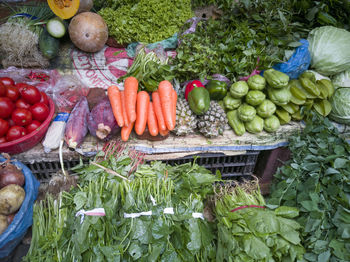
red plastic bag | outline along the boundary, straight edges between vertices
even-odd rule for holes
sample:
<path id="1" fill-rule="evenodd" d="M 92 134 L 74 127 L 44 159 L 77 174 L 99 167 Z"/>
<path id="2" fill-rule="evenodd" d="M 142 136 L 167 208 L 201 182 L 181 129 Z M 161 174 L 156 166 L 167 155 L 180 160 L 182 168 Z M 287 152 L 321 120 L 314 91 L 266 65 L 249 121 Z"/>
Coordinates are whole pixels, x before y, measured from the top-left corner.
<path id="1" fill-rule="evenodd" d="M 62 75 L 57 81 L 54 86 L 50 86 L 50 88 L 46 92 L 51 96 L 55 103 L 58 108 L 58 112 L 66 112 L 70 113 L 76 104 L 81 98 L 83 96 L 87 96 L 89 91 L 89 87 L 82 83 L 76 76 L 72 75 Z"/>

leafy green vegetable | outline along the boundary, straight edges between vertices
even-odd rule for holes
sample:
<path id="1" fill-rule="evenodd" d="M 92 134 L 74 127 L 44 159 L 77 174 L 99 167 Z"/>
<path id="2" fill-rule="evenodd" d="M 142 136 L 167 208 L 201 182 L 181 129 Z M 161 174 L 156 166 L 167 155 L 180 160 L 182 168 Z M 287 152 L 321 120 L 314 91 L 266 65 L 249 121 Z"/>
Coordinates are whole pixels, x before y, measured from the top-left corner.
<path id="1" fill-rule="evenodd" d="M 332 107 L 332 109 L 329 117 L 333 120 L 337 122 L 346 124 L 350 124 L 350 87 L 346 87 L 342 88 L 338 88 L 333 95 L 330 100 Z"/>
<path id="2" fill-rule="evenodd" d="M 291 160 L 289 161 L 277 171 L 270 198 L 268 202 L 273 205 L 286 205 L 295 207 L 300 210 L 300 215 L 297 220 L 303 227 L 303 244 L 307 252 L 304 257 L 308 261 L 348 261 L 350 257 L 349 233 L 350 225 L 350 145 L 340 137 L 337 130 L 328 119 L 314 114 L 307 119 L 306 126 L 302 132 L 291 137 L 289 147 L 292 154 Z"/>
<path id="3" fill-rule="evenodd" d="M 313 29 L 309 34 L 308 38 L 309 44 L 309 49 L 311 57 L 311 67 L 319 73 L 327 76 L 337 74 L 349 69 L 350 65 L 350 51 L 346 43 L 350 41 L 350 32 L 344 29 L 337 28 L 332 26 L 325 26 Z"/>
<path id="4" fill-rule="evenodd" d="M 172 75 L 170 65 L 167 64 L 168 59 L 165 54 L 160 53 L 156 50 L 148 50 L 145 46 L 138 51 L 138 52 L 131 67 L 128 70 L 126 74 L 118 79 L 118 82 L 121 82 L 130 76 L 134 76 L 139 81 L 139 85 L 141 90 L 145 90 L 151 92 L 157 90 L 158 86 L 161 81 L 166 80 L 171 81 L 175 77 Z"/>
<path id="5" fill-rule="evenodd" d="M 150 165 L 140 165 L 137 171 L 130 174 L 130 183 L 107 173 L 102 169 L 94 165 L 80 166 L 74 169 L 80 174 L 79 186 L 68 192 L 64 192 L 58 199 L 60 206 L 54 209 L 50 207 L 56 204 L 50 198 L 36 207 L 37 211 L 34 215 L 35 233 L 30 251 L 26 257 L 26 261 L 47 261 L 48 256 L 54 261 L 136 261 L 195 261 L 214 260 L 215 254 L 215 246 L 213 229 L 214 225 L 206 220 L 193 217 L 193 213 L 203 213 L 204 209 L 203 202 L 208 193 L 212 193 L 212 183 L 218 179 L 204 168 L 190 163 L 173 167 L 159 162 L 155 162 Z M 134 161 L 125 153 L 111 153 L 115 149 L 106 149 L 105 157 L 100 154 L 94 159 L 102 165 L 124 175 L 128 173 L 132 168 Z M 104 208 L 106 215 L 101 217 L 95 216 L 85 216 L 83 222 L 75 215 L 80 209 L 90 210 L 98 207 Z M 152 215 L 142 215 L 132 218 L 125 215 L 147 211 L 151 211 Z M 165 208 L 173 208 L 173 213 L 165 213 Z M 50 209 L 39 208 L 47 204 Z M 60 212 L 64 212 L 64 216 L 59 216 Z M 46 242 L 53 238 L 51 242 Z"/>
<path id="6" fill-rule="evenodd" d="M 114 7 L 109 7 L 101 9 L 99 13 L 103 18 L 108 26 L 109 34 L 112 37 L 120 44 L 128 44 L 134 42 L 152 43 L 169 38 L 179 31 L 184 22 L 193 16 L 191 9 L 191 2 L 188 0 L 166 0 L 162 1 L 154 0 L 140 0 L 135 3 L 129 3 Z"/>
<path id="7" fill-rule="evenodd" d="M 285 206 L 277 208 L 275 211 L 265 208 L 265 201 L 261 194 L 256 181 L 251 181 L 240 184 L 236 184 L 232 186 L 219 186 L 216 190 L 217 194 L 215 198 L 215 211 L 218 222 L 218 243 L 216 261 L 300 261 L 305 251 L 301 244 L 301 240 L 299 234 L 301 227 L 298 223 L 288 218 L 294 216 L 299 211 L 294 208 Z"/>

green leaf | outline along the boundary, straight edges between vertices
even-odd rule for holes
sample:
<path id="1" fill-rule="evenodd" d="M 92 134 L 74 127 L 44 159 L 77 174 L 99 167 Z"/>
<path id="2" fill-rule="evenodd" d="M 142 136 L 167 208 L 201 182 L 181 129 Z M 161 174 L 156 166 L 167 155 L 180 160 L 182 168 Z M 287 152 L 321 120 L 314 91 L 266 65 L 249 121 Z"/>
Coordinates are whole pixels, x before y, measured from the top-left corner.
<path id="1" fill-rule="evenodd" d="M 133 260 L 137 260 L 137 259 L 141 258 L 142 254 L 142 250 L 140 246 L 137 244 L 135 243 L 137 242 L 132 242 L 128 249 L 128 252 L 133 259 Z"/>
<path id="2" fill-rule="evenodd" d="M 276 209 L 275 208 L 275 213 L 277 216 L 281 216 L 287 218 L 293 218 L 298 216 L 299 215 L 299 211 L 298 209 L 294 207 L 281 206 Z"/>
<path id="3" fill-rule="evenodd" d="M 82 191 L 80 191 L 76 193 L 74 197 L 74 204 L 76 205 L 75 209 L 77 210 L 81 210 L 85 205 L 86 204 L 88 199 L 87 198 L 87 193 Z"/>
<path id="4" fill-rule="evenodd" d="M 248 235 L 243 237 L 242 245 L 245 252 L 253 259 L 257 260 L 261 260 L 269 256 L 270 252 L 270 249 L 266 246 L 264 242 L 262 242 L 259 238 L 255 237 L 252 235 Z"/>
<path id="5" fill-rule="evenodd" d="M 137 240 L 138 240 L 143 244 L 149 244 L 151 240 L 152 236 L 150 230 L 150 223 L 149 221 L 145 221 L 141 219 L 135 219 L 135 222 L 133 230 L 132 239 Z"/>
<path id="6" fill-rule="evenodd" d="M 313 211 L 317 211 L 319 210 L 317 205 L 318 204 L 312 201 L 304 201 L 300 202 L 300 203 L 304 209 L 305 207 L 305 209 L 310 212 Z"/>
<path id="7" fill-rule="evenodd" d="M 349 247 L 347 247 L 345 243 L 335 239 L 334 239 L 330 242 L 329 247 L 331 247 L 333 250 L 333 254 L 340 259 L 344 260 L 345 261 L 349 261 L 350 259 L 350 254 Z"/>
<path id="8" fill-rule="evenodd" d="M 201 232 L 199 226 L 199 220 L 194 218 L 190 218 L 188 222 L 189 225 L 188 228 L 190 235 L 190 241 L 191 242 L 187 243 L 187 248 L 194 253 L 195 251 L 199 251 L 201 247 Z"/>
<path id="9" fill-rule="evenodd" d="M 152 236 L 156 239 L 160 239 L 160 238 L 168 236 L 171 232 L 171 231 L 168 225 L 167 225 L 165 220 L 161 217 L 155 219 L 152 225 Z"/>
<path id="10" fill-rule="evenodd" d="M 325 171 L 325 175 L 329 175 L 338 174 L 340 173 L 337 169 L 331 167 L 327 168 L 327 170 Z"/>
<path id="11" fill-rule="evenodd" d="M 321 262 L 328 262 L 331 256 L 331 254 L 330 250 L 328 250 L 322 253 L 318 256 L 318 260 L 316 261 Z"/>
<path id="12" fill-rule="evenodd" d="M 349 160 L 342 158 L 337 158 L 336 160 L 335 158 L 334 164 L 334 168 L 339 169 L 337 168 L 342 168 L 346 167 L 346 166 L 349 162 Z"/>

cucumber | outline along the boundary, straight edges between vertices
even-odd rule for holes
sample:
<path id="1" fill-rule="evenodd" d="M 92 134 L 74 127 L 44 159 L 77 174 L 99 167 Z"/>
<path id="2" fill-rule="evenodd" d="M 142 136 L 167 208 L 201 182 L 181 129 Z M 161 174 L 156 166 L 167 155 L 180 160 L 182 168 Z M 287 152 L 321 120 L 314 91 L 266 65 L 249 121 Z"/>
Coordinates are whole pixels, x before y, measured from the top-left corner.
<path id="1" fill-rule="evenodd" d="M 46 25 L 47 30 L 50 35 L 56 38 L 60 38 L 64 36 L 66 32 L 66 27 L 65 22 L 61 19 L 57 17 L 56 17 L 49 20 Z"/>
<path id="2" fill-rule="evenodd" d="M 39 40 L 39 46 L 40 50 L 46 58 L 51 59 L 57 56 L 58 54 L 60 42 L 57 38 L 51 36 L 46 29 L 47 28 L 44 28 L 40 35 Z"/>

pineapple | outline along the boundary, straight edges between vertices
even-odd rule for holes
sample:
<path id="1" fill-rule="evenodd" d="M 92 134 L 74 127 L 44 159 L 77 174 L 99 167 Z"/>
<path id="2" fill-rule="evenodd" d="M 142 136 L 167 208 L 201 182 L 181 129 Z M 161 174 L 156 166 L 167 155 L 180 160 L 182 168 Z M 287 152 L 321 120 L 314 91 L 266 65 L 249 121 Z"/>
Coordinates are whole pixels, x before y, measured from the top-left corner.
<path id="1" fill-rule="evenodd" d="M 197 126 L 197 119 L 196 115 L 192 112 L 187 101 L 183 98 L 179 98 L 177 102 L 176 109 L 176 124 L 174 129 L 172 132 L 179 136 L 183 136 L 194 132 Z"/>
<path id="2" fill-rule="evenodd" d="M 199 130 L 200 133 L 206 137 L 211 138 L 216 137 L 223 134 L 224 130 L 226 127 L 228 122 L 225 111 L 223 109 L 219 104 L 219 103 L 215 101 L 211 101 L 209 109 L 205 114 L 198 117 L 198 122 L 197 126 Z"/>

